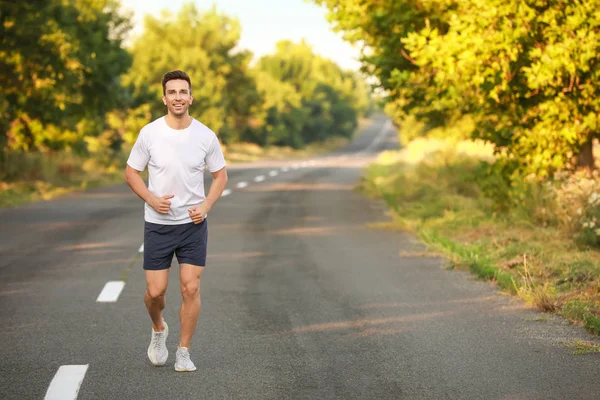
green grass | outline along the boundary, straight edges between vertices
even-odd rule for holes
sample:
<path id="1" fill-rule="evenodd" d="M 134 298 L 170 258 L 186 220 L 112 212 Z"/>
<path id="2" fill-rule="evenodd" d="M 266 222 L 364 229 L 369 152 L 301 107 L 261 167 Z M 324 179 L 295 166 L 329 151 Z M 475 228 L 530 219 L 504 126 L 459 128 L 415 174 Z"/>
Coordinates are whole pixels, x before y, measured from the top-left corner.
<path id="1" fill-rule="evenodd" d="M 401 151 L 384 153 L 376 162 L 367 168 L 358 188 L 369 196 L 383 198 L 394 213 L 390 225 L 397 229 L 412 232 L 432 250 L 445 256 L 450 261 L 450 268 L 470 271 L 482 279 L 492 281 L 508 293 L 515 295 L 544 311 L 558 314 L 596 334 L 600 334 L 600 253 L 596 248 L 580 246 L 567 231 L 557 226 L 540 225 L 526 211 L 516 209 L 501 213 L 494 209 L 492 201 L 481 192 L 482 176 L 477 172 L 482 160 L 490 160 L 491 155 L 486 146 L 446 144 L 435 140 L 429 149 L 426 141 L 421 141 L 415 146 L 410 145 Z"/>
<path id="2" fill-rule="evenodd" d="M 102 153 L 94 157 L 85 158 L 69 152 L 58 152 L 50 154 L 29 154 L 7 153 L 0 154 L 0 208 L 22 205 L 43 200 L 48 200 L 75 191 L 124 182 L 124 173 L 128 151 L 109 155 Z M 333 137 L 321 143 L 315 143 L 298 150 L 287 147 L 275 147 L 263 148 L 254 144 L 242 143 L 223 147 L 227 162 L 231 164 L 269 159 L 284 160 L 306 158 L 333 151 L 349 144 L 350 138 Z M 358 136 L 372 120 L 364 118 L 360 120 L 354 137 Z"/>
<path id="3" fill-rule="evenodd" d="M 583 355 L 593 353 L 600 353 L 600 346 L 596 345 L 596 344 L 578 340 L 568 344 L 567 347 L 571 348 L 573 355 Z"/>
<path id="4" fill-rule="evenodd" d="M 123 181 L 123 172 L 118 166 L 125 164 L 125 154 L 116 155 L 110 162 L 97 158 L 86 158 L 67 152 L 47 154 L 12 154 L 4 152 L 0 157 L 0 166 L 2 173 L 0 181 L 0 207 L 7 207 L 16 206 L 42 200 L 48 200 L 78 190 L 83 190 Z"/>

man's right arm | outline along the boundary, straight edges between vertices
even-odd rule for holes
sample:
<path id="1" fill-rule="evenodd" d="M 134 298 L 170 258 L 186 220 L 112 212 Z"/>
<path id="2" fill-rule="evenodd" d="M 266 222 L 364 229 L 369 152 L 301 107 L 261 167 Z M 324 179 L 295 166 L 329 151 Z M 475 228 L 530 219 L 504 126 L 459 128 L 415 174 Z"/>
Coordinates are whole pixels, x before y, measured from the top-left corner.
<path id="1" fill-rule="evenodd" d="M 151 193 L 148 189 L 141 176 L 139 171 L 127 165 L 126 167 L 125 176 L 126 181 L 133 191 L 143 200 L 159 213 L 163 214 L 167 214 L 171 205 L 170 198 L 174 197 L 174 195 L 166 195 L 162 197 L 158 197 Z"/>

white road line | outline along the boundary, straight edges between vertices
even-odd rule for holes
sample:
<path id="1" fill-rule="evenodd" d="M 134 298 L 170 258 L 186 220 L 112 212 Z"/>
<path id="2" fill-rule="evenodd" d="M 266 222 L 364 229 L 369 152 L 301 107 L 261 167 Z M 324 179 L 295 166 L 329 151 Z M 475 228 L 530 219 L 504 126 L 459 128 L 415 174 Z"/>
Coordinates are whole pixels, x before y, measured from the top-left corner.
<path id="1" fill-rule="evenodd" d="M 105 284 L 103 289 L 100 293 L 96 301 L 97 302 L 116 302 L 125 285 L 125 281 L 110 281 Z"/>
<path id="2" fill-rule="evenodd" d="M 387 120 L 384 124 L 381 130 L 373 141 L 365 149 L 358 153 L 356 154 L 363 154 L 368 153 L 368 152 L 373 150 L 383 139 L 386 135 L 388 131 L 392 126 L 392 124 L 391 120 Z"/>
<path id="3" fill-rule="evenodd" d="M 244 188 L 248 186 L 248 183 L 246 182 L 240 182 L 235 186 L 238 188 Z"/>
<path id="4" fill-rule="evenodd" d="M 265 180 L 265 176 L 261 175 L 254 178 L 255 183 L 256 182 L 261 182 Z"/>
<path id="5" fill-rule="evenodd" d="M 289 168 L 287 167 L 282 167 L 281 170 L 283 172 L 288 172 L 289 170 Z"/>
<path id="6" fill-rule="evenodd" d="M 298 164 L 295 164 L 295 166 L 294 164 L 292 168 L 295 170 L 297 170 L 299 168 Z"/>
<path id="7" fill-rule="evenodd" d="M 269 176 L 273 177 L 278 175 L 278 171 L 274 170 L 273 170 L 269 172 Z"/>
<path id="8" fill-rule="evenodd" d="M 58 370 L 50 384 L 45 396 L 45 400 L 73 400 L 77 399 L 78 393 L 82 382 L 88 368 L 88 365 L 63 365 Z"/>
<path id="9" fill-rule="evenodd" d="M 229 189 L 225 189 L 222 193 L 221 197 L 224 197 L 229 195 L 233 192 Z"/>
<path id="10" fill-rule="evenodd" d="M 143 253 L 144 251 L 144 243 L 142 243 L 139 249 L 139 253 Z"/>

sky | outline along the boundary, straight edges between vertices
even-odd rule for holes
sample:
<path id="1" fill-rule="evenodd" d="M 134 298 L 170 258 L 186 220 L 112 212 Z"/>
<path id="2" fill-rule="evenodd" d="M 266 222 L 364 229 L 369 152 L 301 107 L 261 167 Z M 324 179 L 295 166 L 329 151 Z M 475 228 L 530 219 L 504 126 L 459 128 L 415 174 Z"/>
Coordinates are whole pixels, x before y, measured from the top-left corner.
<path id="1" fill-rule="evenodd" d="M 256 57 L 274 52 L 276 43 L 280 40 L 287 39 L 297 42 L 303 39 L 312 46 L 315 53 L 330 59 L 344 69 L 358 70 L 359 64 L 357 60 L 360 50 L 342 40 L 340 35 L 333 32 L 326 18 L 326 8 L 305 0 L 120 0 L 124 7 L 134 12 L 135 32 L 141 32 L 144 14 L 150 14 L 158 16 L 161 10 L 167 9 L 174 13 L 178 12 L 184 3 L 193 2 L 199 10 L 208 10 L 215 4 L 218 11 L 232 17 L 237 17 L 242 25 L 242 32 L 239 47 L 251 50 Z"/>

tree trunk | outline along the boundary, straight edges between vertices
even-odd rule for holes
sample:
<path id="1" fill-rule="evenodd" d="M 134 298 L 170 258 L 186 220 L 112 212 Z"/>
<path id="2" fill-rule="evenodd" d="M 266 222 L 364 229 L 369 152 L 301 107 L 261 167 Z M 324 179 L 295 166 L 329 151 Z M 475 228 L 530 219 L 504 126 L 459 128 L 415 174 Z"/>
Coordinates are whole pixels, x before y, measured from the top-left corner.
<path id="1" fill-rule="evenodd" d="M 580 150 L 580 152 L 577 158 L 577 162 L 578 168 L 583 169 L 593 170 L 595 167 L 594 163 L 593 144 L 593 136 L 590 136 L 588 140 L 584 143 Z"/>

